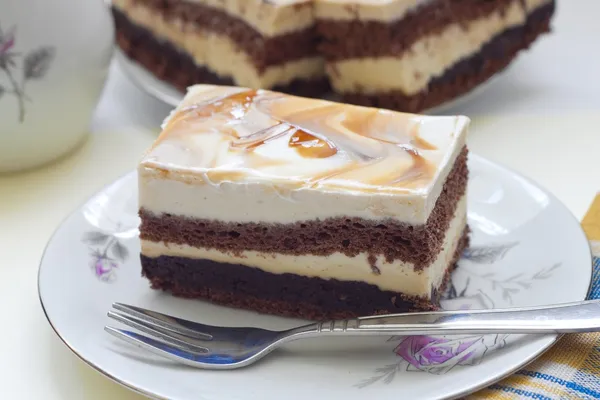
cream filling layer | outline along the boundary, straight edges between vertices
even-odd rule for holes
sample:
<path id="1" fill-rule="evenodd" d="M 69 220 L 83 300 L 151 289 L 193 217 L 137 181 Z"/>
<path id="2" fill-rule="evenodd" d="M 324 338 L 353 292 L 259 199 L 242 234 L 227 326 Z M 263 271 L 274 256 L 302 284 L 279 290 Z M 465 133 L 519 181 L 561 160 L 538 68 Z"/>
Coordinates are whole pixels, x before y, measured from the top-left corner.
<path id="1" fill-rule="evenodd" d="M 216 250 L 162 242 L 160 243 L 143 240 L 141 246 L 143 255 L 154 258 L 162 255 L 169 256 L 211 260 L 216 262 L 238 264 L 259 269 L 266 272 L 277 274 L 289 273 L 302 276 L 345 281 L 358 281 L 374 285 L 383 290 L 403 293 L 409 295 L 430 298 L 432 288 L 438 288 L 453 257 L 466 225 L 466 196 L 461 199 L 445 236 L 442 249 L 433 263 L 423 270 L 416 271 L 413 264 L 401 261 L 387 262 L 382 255 L 377 258 L 376 265 L 381 274 L 374 273 L 368 260 L 368 254 L 362 253 L 352 258 L 339 252 L 328 256 L 300 255 L 291 255 L 250 251 L 233 254 Z"/>
<path id="2" fill-rule="evenodd" d="M 256 30 L 265 36 L 275 36 L 307 28 L 314 24 L 312 0 L 184 0 L 193 3 L 197 3 L 221 10 L 244 21 L 250 25 Z"/>
<path id="3" fill-rule="evenodd" d="M 139 207 L 158 215 L 165 213 L 200 219 L 220 220 L 225 222 L 292 223 L 300 221 L 341 217 L 354 217 L 369 220 L 378 220 L 392 218 L 396 221 L 414 225 L 424 224 L 429 217 L 441 192 L 446 179 L 464 143 L 464 136 L 449 158 L 448 165 L 441 172 L 428 193 L 424 195 L 419 193 L 400 195 L 391 195 L 368 192 L 340 192 L 321 190 L 311 188 L 291 190 L 273 184 L 224 182 L 217 185 L 208 184 L 204 177 L 193 175 L 182 175 L 176 171 L 139 167 L 138 172 L 138 197 Z"/>
<path id="4" fill-rule="evenodd" d="M 399 20 L 412 12 L 418 12 L 419 7 L 433 1 L 443 1 L 441 0 L 315 0 L 315 15 L 317 19 L 346 20 L 376 21 L 385 22 L 391 22 Z M 525 0 L 525 5 L 528 11 L 530 11 L 544 4 L 549 4 L 552 0 Z"/>
<path id="5" fill-rule="evenodd" d="M 469 22 L 462 25 L 457 23 L 450 25 L 439 34 L 424 37 L 420 39 L 398 57 L 355 58 L 342 60 L 330 63 L 326 66 L 327 73 L 336 91 L 340 92 L 373 94 L 391 91 L 399 91 L 407 95 L 414 95 L 424 90 L 432 79 L 443 74 L 445 70 L 459 61 L 476 53 L 489 41 L 506 30 L 524 24 L 527 17 L 526 8 L 530 11 L 548 2 L 547 0 L 528 0 L 524 9 L 521 0 L 514 0 L 508 8 Z"/>
<path id="6" fill-rule="evenodd" d="M 347 20 L 365 20 L 389 22 L 400 19 L 422 5 L 435 0 L 315 0 L 315 14 L 318 19 Z"/>
<path id="7" fill-rule="evenodd" d="M 528 13 L 530 13 L 543 6 L 549 4 L 555 0 L 524 0 L 525 7 Z"/>
<path id="8" fill-rule="evenodd" d="M 286 85 L 296 79 L 309 80 L 324 77 L 324 63 L 321 57 L 310 57 L 268 67 L 263 71 L 258 71 L 253 64 L 249 55 L 237 47 L 233 41 L 226 36 L 198 28 L 192 23 L 186 23 L 180 20 L 166 20 L 160 13 L 137 2 L 132 4 L 128 2 L 125 9 L 129 19 L 136 24 L 149 30 L 158 37 L 170 42 L 190 55 L 199 66 L 204 66 L 223 78 L 232 78 L 236 85 L 257 89 L 262 88 L 269 88 L 279 85 Z"/>

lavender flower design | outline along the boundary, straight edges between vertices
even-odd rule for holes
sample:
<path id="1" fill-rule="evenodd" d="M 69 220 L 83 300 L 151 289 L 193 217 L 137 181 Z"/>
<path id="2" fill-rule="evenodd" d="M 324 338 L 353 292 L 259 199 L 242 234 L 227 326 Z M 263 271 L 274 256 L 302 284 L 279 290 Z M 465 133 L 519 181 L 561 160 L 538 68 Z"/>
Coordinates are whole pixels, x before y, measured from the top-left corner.
<path id="1" fill-rule="evenodd" d="M 453 336 L 416 336 L 403 338 L 400 343 L 395 349 L 396 354 L 408 363 L 407 370 L 418 370 L 436 374 L 444 374 L 457 365 L 476 365 L 480 363 L 484 356 L 489 350 L 504 347 L 507 335 L 462 336 L 461 337 Z"/>
<path id="2" fill-rule="evenodd" d="M 488 351 L 503 347 L 506 343 L 506 335 L 475 335 L 473 336 L 419 336 L 397 337 L 390 340 L 400 340 L 394 351 L 402 360 L 398 363 L 389 365 L 375 370 L 378 374 L 361 382 L 356 387 L 362 388 L 378 382 L 391 383 L 396 373 L 403 371 L 421 371 L 438 375 L 446 373 L 458 365 L 478 365 Z"/>
<path id="3" fill-rule="evenodd" d="M 15 29 L 14 27 L 5 32 L 0 25 L 0 69 L 8 79 L 9 87 L 0 85 L 0 99 L 6 94 L 10 94 L 17 98 L 19 110 L 19 122 L 24 123 L 26 109 L 25 102 L 31 100 L 26 93 L 25 88 L 27 81 L 42 79 L 46 74 L 55 55 L 55 48 L 48 46 L 41 47 L 28 53 L 23 58 L 20 53 L 13 51 L 16 43 Z M 23 60 L 19 68 L 17 61 L 22 58 Z M 17 77 L 17 70 L 21 70 L 20 78 Z"/>
<path id="4" fill-rule="evenodd" d="M 508 335 L 504 334 L 497 335 L 433 336 L 392 336 L 387 342 L 399 342 L 393 351 L 400 358 L 398 362 L 376 369 L 374 375 L 356 384 L 357 388 L 363 388 L 379 382 L 386 384 L 392 383 L 397 373 L 405 371 L 419 371 L 438 375 L 447 373 L 457 366 L 469 366 L 479 364 L 487 354 L 505 346 Z M 503 301 L 512 304 L 512 295 L 529 288 L 537 281 L 550 278 L 553 272 L 560 267 L 560 262 L 529 274 L 523 273 L 500 279 L 495 272 L 481 273 L 472 271 L 464 266 L 459 270 L 467 274 L 467 279 L 453 279 L 441 300 L 442 308 L 447 310 L 488 309 L 496 307 L 494 299 L 488 294 L 498 290 Z M 475 264 L 493 264 L 503 259 L 518 243 L 472 247 L 464 253 L 463 259 Z"/>
<path id="5" fill-rule="evenodd" d="M 129 256 L 127 248 L 121 243 L 117 237 L 106 233 L 94 231 L 89 231 L 84 236 L 82 240 L 90 246 L 91 261 L 90 266 L 96 277 L 103 282 L 113 282 L 116 278 L 116 272 L 119 267 L 119 262 L 125 262 Z"/>
<path id="6" fill-rule="evenodd" d="M 436 373 L 442 373 L 459 363 L 472 357 L 476 349 L 475 344 L 479 342 L 482 338 L 477 336 L 460 339 L 450 339 L 443 337 L 421 336 L 411 336 L 402 339 L 400 343 L 395 349 L 396 354 L 401 357 L 413 367 L 419 370 Z"/>
<path id="7" fill-rule="evenodd" d="M 378 382 L 391 383 L 398 372 L 407 371 L 418 371 L 438 375 L 445 374 L 457 366 L 470 366 L 479 364 L 488 353 L 505 346 L 508 335 L 503 334 L 495 335 L 474 335 L 454 336 L 448 335 L 426 336 L 398 336 L 392 337 L 387 341 L 400 341 L 393 351 L 396 355 L 400 357 L 400 361 L 375 370 L 375 375 L 360 382 L 355 387 L 363 388 Z"/>

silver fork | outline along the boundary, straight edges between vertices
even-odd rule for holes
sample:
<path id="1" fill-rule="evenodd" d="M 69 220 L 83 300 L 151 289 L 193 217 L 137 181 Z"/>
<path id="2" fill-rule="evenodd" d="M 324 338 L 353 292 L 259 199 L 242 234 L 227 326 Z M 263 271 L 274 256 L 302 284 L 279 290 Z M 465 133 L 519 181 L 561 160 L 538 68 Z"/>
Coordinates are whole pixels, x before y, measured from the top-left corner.
<path id="1" fill-rule="evenodd" d="M 108 326 L 104 329 L 112 335 L 139 347 L 172 360 L 195 367 L 209 369 L 234 369 L 252 364 L 282 345 L 295 340 L 323 336 L 461 334 L 479 334 L 502 333 L 527 334 L 590 332 L 600 331 L 600 299 L 552 306 L 488 310 L 430 312 L 386 315 L 314 323 L 283 331 L 274 331 L 249 327 L 220 327 L 201 324 L 129 305 L 114 303 L 107 316 L 147 335 Z"/>

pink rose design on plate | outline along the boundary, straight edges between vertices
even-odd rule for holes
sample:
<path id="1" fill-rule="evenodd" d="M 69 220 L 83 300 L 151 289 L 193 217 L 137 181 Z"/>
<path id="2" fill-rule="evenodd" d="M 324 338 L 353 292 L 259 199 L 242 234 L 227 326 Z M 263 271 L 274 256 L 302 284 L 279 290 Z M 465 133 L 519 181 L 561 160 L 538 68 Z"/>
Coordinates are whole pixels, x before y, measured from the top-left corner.
<path id="1" fill-rule="evenodd" d="M 388 384 L 392 382 L 396 374 L 400 371 L 420 371 L 438 375 L 445 374 L 458 365 L 464 366 L 480 364 L 488 350 L 502 348 L 506 343 L 507 334 L 498 335 L 456 336 L 445 335 L 435 336 L 420 336 L 392 337 L 389 341 L 401 341 L 394 351 L 401 361 L 376 369 L 377 374 L 358 383 L 356 387 L 363 388 L 378 382 Z"/>
<path id="2" fill-rule="evenodd" d="M 456 365 L 473 363 L 471 358 L 480 358 L 487 348 L 484 344 L 482 336 L 456 337 L 408 336 L 410 337 L 403 338 L 401 342 L 395 349 L 396 354 L 409 363 L 409 370 L 419 370 L 437 374 L 445 373 Z"/>
<path id="3" fill-rule="evenodd" d="M 116 268 L 118 268 L 118 264 L 114 261 L 110 259 L 100 256 L 92 260 L 93 268 L 96 276 L 100 279 L 104 281 L 110 281 L 115 278 L 114 273 Z"/>
<path id="4" fill-rule="evenodd" d="M 0 57 L 7 53 L 14 45 L 15 43 L 14 29 L 2 35 L 0 30 Z"/>
<path id="5" fill-rule="evenodd" d="M 90 248 L 90 266 L 93 271 L 95 276 L 100 280 L 104 282 L 113 282 L 116 278 L 116 272 L 119 268 L 121 263 L 125 262 L 129 256 L 129 251 L 125 245 L 117 237 L 112 234 L 98 231 L 91 231 L 84 234 L 83 240 Z"/>

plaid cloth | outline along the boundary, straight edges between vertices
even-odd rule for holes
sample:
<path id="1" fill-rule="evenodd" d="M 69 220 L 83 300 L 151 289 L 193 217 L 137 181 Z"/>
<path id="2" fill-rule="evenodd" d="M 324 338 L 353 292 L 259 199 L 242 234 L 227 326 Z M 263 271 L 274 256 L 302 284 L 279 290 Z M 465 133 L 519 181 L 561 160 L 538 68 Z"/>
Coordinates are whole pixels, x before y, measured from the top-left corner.
<path id="1" fill-rule="evenodd" d="M 600 333 L 593 334 L 571 334 L 563 336 L 558 343 L 538 359 L 513 375 L 500 382 L 467 397 L 466 400 L 481 400 L 534 399 L 543 400 L 566 399 L 600 399 Z M 582 225 L 590 241 L 593 254 L 593 270 L 592 287 L 589 298 L 594 299 L 600 298 L 600 192 L 583 220 Z"/>

